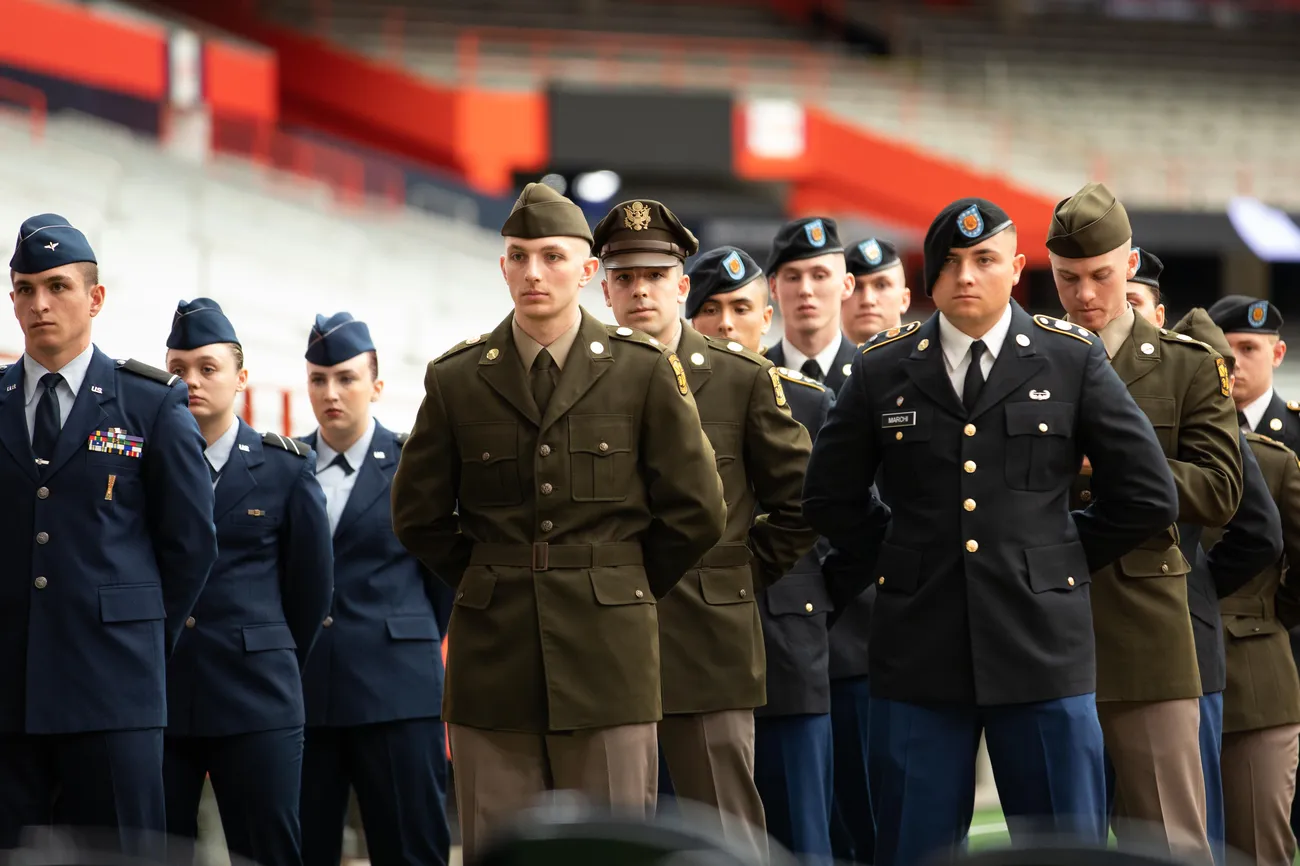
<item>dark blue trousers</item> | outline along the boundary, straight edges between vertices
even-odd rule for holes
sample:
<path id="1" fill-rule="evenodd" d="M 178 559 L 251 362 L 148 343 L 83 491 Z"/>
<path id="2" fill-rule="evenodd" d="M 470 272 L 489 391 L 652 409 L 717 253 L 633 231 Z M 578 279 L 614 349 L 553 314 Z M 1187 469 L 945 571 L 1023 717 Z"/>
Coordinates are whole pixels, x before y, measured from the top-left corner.
<path id="1" fill-rule="evenodd" d="M 1069 836 L 1081 844 L 1106 844 L 1104 745 L 1093 694 L 1037 703 L 988 707 L 913 704 L 877 698 L 872 700 L 869 724 L 869 780 L 877 831 L 875 866 L 915 866 L 940 851 L 963 845 L 974 813 L 975 766 L 981 730 L 986 738 L 1001 803 L 1013 840 L 1044 833 Z"/>
<path id="2" fill-rule="evenodd" d="M 170 862 L 185 863 L 193 861 L 192 851 L 179 851 L 183 841 L 197 838 L 197 816 L 205 777 L 210 776 L 229 852 L 263 866 L 302 866 L 299 802 L 303 753 L 303 727 L 297 727 L 219 737 L 166 737 L 164 743 L 164 775 Z"/>
<path id="3" fill-rule="evenodd" d="M 300 811 L 303 834 L 303 861 L 306 866 L 339 866 L 350 787 L 356 789 L 370 860 L 373 866 L 447 866 L 450 852 L 450 832 L 446 814 L 446 762 L 445 729 L 440 718 L 423 718 L 351 727 L 307 727 Z"/>
<path id="4" fill-rule="evenodd" d="M 23 827 L 54 824 L 85 831 L 84 844 L 99 850 L 116 850 L 160 862 L 165 855 L 165 805 L 163 781 L 163 737 L 161 728 L 62 735 L 0 734 L 0 849 L 15 847 L 21 843 Z"/>
<path id="5" fill-rule="evenodd" d="M 833 793 L 832 772 L 832 729 L 829 713 L 789 716 L 755 718 L 755 783 L 762 800 L 769 835 L 805 862 L 811 864 L 830 864 L 832 857 L 830 834 L 830 816 Z"/>
<path id="6" fill-rule="evenodd" d="M 1222 692 L 1202 696 L 1199 701 L 1200 709 L 1199 743 L 1206 795 L 1207 836 L 1216 862 L 1221 865 L 1226 861 L 1225 822 L 1225 810 L 1222 785 L 1221 758 L 1223 714 L 1223 696 Z"/>
<path id="7" fill-rule="evenodd" d="M 831 824 L 832 849 L 836 860 L 846 863 L 870 864 L 874 862 L 875 828 L 867 771 L 868 745 L 868 721 L 871 702 L 868 676 L 832 680 L 831 687 L 834 769 L 833 773 L 834 797 Z"/>

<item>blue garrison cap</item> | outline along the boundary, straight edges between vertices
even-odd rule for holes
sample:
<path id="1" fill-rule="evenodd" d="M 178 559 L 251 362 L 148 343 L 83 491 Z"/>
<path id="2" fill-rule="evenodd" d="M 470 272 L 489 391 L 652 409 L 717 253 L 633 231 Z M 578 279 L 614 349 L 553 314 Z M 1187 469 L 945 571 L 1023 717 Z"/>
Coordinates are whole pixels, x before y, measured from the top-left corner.
<path id="1" fill-rule="evenodd" d="M 84 262 L 97 263 L 94 253 L 86 237 L 81 231 L 70 225 L 67 219 L 57 214 L 42 214 L 30 218 L 24 222 L 20 228 L 10 268 L 22 274 L 34 274 L 69 264 Z"/>
<path id="2" fill-rule="evenodd" d="M 217 302 L 211 299 L 202 297 L 189 301 L 180 301 L 174 316 L 171 330 L 166 343 L 168 349 L 189 350 L 216 343 L 240 343 L 235 330 Z"/>
<path id="3" fill-rule="evenodd" d="M 348 312 L 341 312 L 327 318 L 318 314 L 311 332 L 305 356 L 307 361 L 322 366 L 332 366 L 346 361 L 363 353 L 376 350 L 365 322 L 354 319 Z"/>

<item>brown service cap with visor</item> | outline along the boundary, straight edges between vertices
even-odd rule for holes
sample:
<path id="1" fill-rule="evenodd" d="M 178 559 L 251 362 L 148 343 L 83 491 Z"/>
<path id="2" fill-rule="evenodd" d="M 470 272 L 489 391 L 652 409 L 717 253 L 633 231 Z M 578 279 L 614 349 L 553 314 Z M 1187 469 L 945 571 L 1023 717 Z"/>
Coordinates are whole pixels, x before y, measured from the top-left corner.
<path id="1" fill-rule="evenodd" d="M 697 239 L 666 206 L 655 200 L 643 199 L 626 201 L 615 206 L 596 226 L 593 232 L 595 253 L 606 269 L 641 267 L 668 267 L 683 264 L 685 259 L 695 254 L 699 248 Z"/>

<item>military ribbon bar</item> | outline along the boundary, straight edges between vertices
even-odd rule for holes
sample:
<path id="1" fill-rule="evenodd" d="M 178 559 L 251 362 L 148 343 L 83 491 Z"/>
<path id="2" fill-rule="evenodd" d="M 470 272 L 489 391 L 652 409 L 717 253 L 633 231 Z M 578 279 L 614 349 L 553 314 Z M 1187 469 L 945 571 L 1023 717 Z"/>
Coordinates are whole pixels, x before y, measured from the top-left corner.
<path id="1" fill-rule="evenodd" d="M 120 428 L 109 428 L 105 431 L 95 431 L 88 439 L 88 450 L 98 452 L 116 454 L 136 458 L 141 458 L 144 441 L 143 437 L 130 435 Z"/>

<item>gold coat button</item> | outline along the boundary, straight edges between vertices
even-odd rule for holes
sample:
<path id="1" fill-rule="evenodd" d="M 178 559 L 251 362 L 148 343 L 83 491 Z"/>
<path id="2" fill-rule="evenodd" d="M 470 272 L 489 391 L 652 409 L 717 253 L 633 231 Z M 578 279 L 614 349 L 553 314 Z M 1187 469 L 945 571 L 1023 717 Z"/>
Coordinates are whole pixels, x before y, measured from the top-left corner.
<path id="1" fill-rule="evenodd" d="M 547 482 L 542 484 L 540 490 L 543 495 L 550 495 L 553 491 L 553 487 L 551 483 Z"/>
<path id="2" fill-rule="evenodd" d="M 1167 574 L 1169 571 L 1169 567 L 1167 563 L 1162 563 L 1161 568 L 1161 572 Z"/>
<path id="3" fill-rule="evenodd" d="M 1046 433 L 1049 429 L 1047 423 L 1040 423 L 1038 426 L 1039 432 Z"/>
<path id="4" fill-rule="evenodd" d="M 34 585 L 38 590 L 46 588 L 48 584 L 47 578 L 43 576 L 39 576 L 34 580 Z"/>
<path id="5" fill-rule="evenodd" d="M 977 552 L 979 547 L 978 542 L 972 539 L 965 542 L 965 547 L 968 552 L 973 553 Z"/>
<path id="6" fill-rule="evenodd" d="M 739 590 L 739 595 L 742 599 L 743 598 L 747 597 L 747 591 L 743 589 Z"/>
<path id="7" fill-rule="evenodd" d="M 539 452 L 542 457 L 547 457 L 551 453 L 551 449 L 549 445 L 544 444 L 539 447 Z"/>
<path id="8" fill-rule="evenodd" d="M 606 452 L 610 449 L 608 443 L 604 442 L 600 442 L 598 446 L 598 450 L 602 452 Z"/>
<path id="9" fill-rule="evenodd" d="M 897 431 L 899 432 L 896 432 L 896 440 L 902 440 L 903 438 L 903 434 L 901 431 Z"/>
<path id="10" fill-rule="evenodd" d="M 49 538 L 48 533 L 42 531 L 37 533 L 36 538 L 37 543 L 42 545 L 48 542 Z"/>
<path id="11" fill-rule="evenodd" d="M 481 456 L 482 461 L 486 462 L 492 458 L 490 452 L 484 451 Z"/>
<path id="12" fill-rule="evenodd" d="M 1075 580 L 1072 576 L 1068 576 L 1067 579 L 1067 583 L 1070 587 L 1075 585 Z"/>
<path id="13" fill-rule="evenodd" d="M 47 487 L 41 486 L 43 487 L 38 488 L 37 493 L 38 498 L 43 500 L 48 498 L 50 492 Z"/>
<path id="14" fill-rule="evenodd" d="M 977 431 L 976 425 L 967 423 L 964 428 L 963 433 L 968 437 L 974 436 Z"/>
<path id="15" fill-rule="evenodd" d="M 878 585 L 883 585 L 885 582 L 885 578 L 884 576 L 880 576 L 877 581 Z"/>
<path id="16" fill-rule="evenodd" d="M 963 466 L 965 473 L 974 473 L 976 470 L 976 463 L 973 461 L 966 461 Z"/>
<path id="17" fill-rule="evenodd" d="M 805 604 L 805 611 L 809 613 L 813 612 L 814 608 L 813 604 L 810 602 Z"/>
<path id="18" fill-rule="evenodd" d="M 637 599 L 644 598 L 644 594 L 642 590 L 637 589 L 634 594 Z"/>
<path id="19" fill-rule="evenodd" d="M 1086 490 L 1081 491 L 1080 496 L 1081 501 L 1085 502 L 1090 502 L 1092 498 L 1092 494 L 1090 490 L 1084 489 Z"/>
<path id="20" fill-rule="evenodd" d="M 540 525 L 541 530 L 544 532 L 549 532 L 553 529 L 554 525 L 552 521 L 548 520 L 543 520 Z"/>
<path id="21" fill-rule="evenodd" d="M 331 626 L 334 621 L 332 616 L 327 616 L 323 621 L 322 625 L 327 628 Z"/>
<path id="22" fill-rule="evenodd" d="M 196 620 L 194 616 L 189 616 L 185 622 L 186 628 L 193 629 L 196 625 Z"/>
<path id="23" fill-rule="evenodd" d="M 966 499 L 963 503 L 963 507 L 965 511 L 970 512 L 974 511 L 976 508 L 976 504 L 975 500 L 971 499 Z"/>

